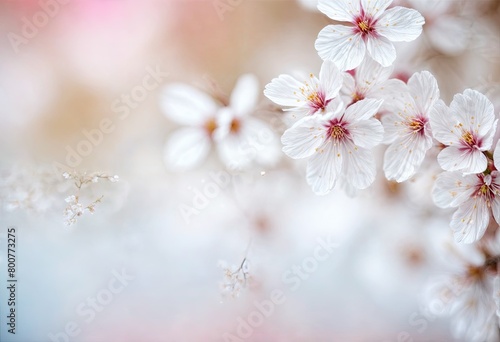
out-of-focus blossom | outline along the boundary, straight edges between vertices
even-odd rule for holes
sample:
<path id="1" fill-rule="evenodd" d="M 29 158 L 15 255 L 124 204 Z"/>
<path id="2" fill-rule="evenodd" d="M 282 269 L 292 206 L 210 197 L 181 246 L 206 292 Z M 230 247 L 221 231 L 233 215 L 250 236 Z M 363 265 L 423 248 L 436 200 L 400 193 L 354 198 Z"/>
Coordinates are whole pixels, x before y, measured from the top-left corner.
<path id="1" fill-rule="evenodd" d="M 340 72 L 333 62 L 324 60 L 318 77 L 311 73 L 309 79 L 302 82 L 289 75 L 281 75 L 277 78 L 273 79 L 265 88 L 264 93 L 267 97 L 278 105 L 288 107 L 287 111 L 290 111 L 295 119 L 300 119 L 307 115 L 312 115 L 316 113 L 325 113 L 328 107 L 334 108 L 339 105 L 338 95 L 343 82 L 343 78 Z"/>
<path id="2" fill-rule="evenodd" d="M 383 127 L 377 119 L 373 118 L 382 104 L 383 100 L 365 99 L 354 104 L 346 109 L 324 115 L 317 115 L 303 118 L 286 131 L 282 137 L 282 141 L 284 145 L 283 150 L 288 156 L 295 159 L 308 158 L 307 171 L 307 182 L 316 194 L 327 194 L 335 187 L 337 180 L 341 178 L 355 188 L 360 189 L 366 188 L 374 182 L 376 170 L 374 157 L 370 150 L 383 140 Z"/>
<path id="3" fill-rule="evenodd" d="M 439 90 L 437 82 L 433 75 L 426 71 L 415 73 L 408 81 L 408 92 L 404 93 L 403 106 L 396 109 L 398 111 L 384 116 L 382 120 L 386 137 L 386 142 L 391 143 L 385 153 L 384 162 L 384 169 L 387 179 L 402 182 L 410 178 L 416 173 L 423 161 L 427 151 L 433 146 L 433 140 L 430 130 L 429 117 L 434 105 L 439 100 Z"/>
<path id="4" fill-rule="evenodd" d="M 276 163 L 280 155 L 278 138 L 269 125 L 263 121 L 252 116 L 253 112 L 255 111 L 260 91 L 258 82 L 255 76 L 247 73 L 239 78 L 231 95 L 228 106 L 221 109 L 218 115 L 218 126 L 214 134 L 215 140 L 217 144 L 217 150 L 222 161 L 225 165 L 233 169 L 247 168 L 252 164 L 256 164 L 266 166 L 270 166 Z"/>
<path id="5" fill-rule="evenodd" d="M 452 317 L 452 333 L 457 338 L 463 338 L 467 341 L 475 342 L 484 341 L 497 341 L 499 337 L 498 333 L 499 329 L 498 318 L 496 314 L 496 307 L 493 297 L 493 288 L 494 278 L 491 271 L 496 270 L 496 260 L 499 255 L 489 256 L 482 251 L 470 246 L 464 250 L 460 251 L 451 246 L 455 256 L 448 264 L 449 273 L 438 277 L 430 281 L 425 292 L 428 310 L 432 315 Z"/>
<path id="6" fill-rule="evenodd" d="M 396 58 L 396 51 L 392 42 L 411 41 L 417 38 L 422 33 L 422 26 L 426 20 L 415 10 L 398 6 L 387 10 L 393 0 L 338 0 L 334 1 L 326 0 L 319 0 L 318 9 L 332 19 L 341 22 L 350 22 L 352 26 L 338 25 L 330 25 L 321 30 L 315 44 L 316 49 L 321 59 L 334 61 L 341 70 L 348 70 L 353 69 L 360 65 L 367 51 L 374 60 L 386 67 L 392 65 Z"/>
<path id="7" fill-rule="evenodd" d="M 438 162 L 443 169 L 449 171 L 460 171 L 466 173 L 476 173 L 483 172 L 487 166 L 487 158 L 483 153 L 492 147 L 493 139 L 498 121 L 495 117 L 493 105 L 484 95 L 474 90 L 468 89 L 461 94 L 455 95 L 451 103 L 449 109 L 441 100 L 436 104 L 430 118 L 430 122 L 434 138 L 446 146 L 438 156 Z"/>
<path id="8" fill-rule="evenodd" d="M 208 155 L 212 145 L 213 133 L 218 126 L 217 119 L 218 104 L 209 95 L 193 87 L 183 84 L 171 84 L 166 87 L 163 93 L 161 104 L 164 114 L 170 119 L 184 127 L 179 129 L 171 134 L 167 142 L 165 149 L 165 161 L 167 166 L 172 169 L 178 171 L 190 169 L 199 165 L 205 160 Z"/>

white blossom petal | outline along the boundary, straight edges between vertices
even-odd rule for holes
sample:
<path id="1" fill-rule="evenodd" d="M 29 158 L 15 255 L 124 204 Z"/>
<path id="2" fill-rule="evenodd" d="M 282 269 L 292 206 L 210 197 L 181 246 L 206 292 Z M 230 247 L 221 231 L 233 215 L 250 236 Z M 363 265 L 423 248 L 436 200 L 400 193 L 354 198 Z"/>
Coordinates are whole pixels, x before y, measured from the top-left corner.
<path id="1" fill-rule="evenodd" d="M 454 232 L 454 238 L 457 243 L 472 243 L 478 241 L 484 234 L 488 225 L 490 213 L 485 201 L 478 197 L 465 202 L 464 202 L 453 215 L 452 220 L 450 225 Z"/>
<path id="2" fill-rule="evenodd" d="M 264 95 L 277 104 L 282 106 L 297 107 L 303 106 L 307 102 L 296 94 L 303 85 L 303 84 L 291 76 L 287 75 L 281 75 L 277 78 L 274 78 L 271 83 L 267 84 L 264 91 Z"/>
<path id="3" fill-rule="evenodd" d="M 450 113 L 449 109 L 442 100 L 438 100 L 433 107 L 430 114 L 430 123 L 433 135 L 435 139 L 442 143 L 446 145 L 452 145 L 460 143 L 460 136 L 458 132 L 454 128 L 456 122 Z"/>
<path id="4" fill-rule="evenodd" d="M 258 81 L 255 75 L 251 74 L 246 74 L 239 77 L 233 90 L 231 96 L 230 101 L 230 105 L 234 112 L 236 116 L 244 116 L 251 113 L 255 108 L 257 104 L 260 91 Z"/>
<path id="5" fill-rule="evenodd" d="M 195 88 L 184 84 L 171 84 L 165 87 L 161 95 L 160 105 L 164 114 L 170 119 L 180 124 L 187 125 L 196 125 L 203 124 L 206 119 L 214 115 L 217 109 L 217 106 L 215 102 L 210 96 Z"/>
<path id="6" fill-rule="evenodd" d="M 369 99 L 365 99 L 357 102 L 353 104 L 347 108 L 344 114 L 344 119 L 348 122 L 352 122 L 360 120 L 366 120 L 374 116 L 378 111 L 384 100 Z"/>
<path id="7" fill-rule="evenodd" d="M 326 60 L 322 64 L 319 76 L 321 90 L 325 91 L 325 99 L 332 99 L 338 96 L 340 88 L 342 87 L 343 81 L 343 77 L 339 70 L 336 66 L 332 61 Z"/>
<path id="8" fill-rule="evenodd" d="M 377 37 L 368 37 L 366 45 L 368 51 L 370 55 L 376 62 L 380 63 L 383 67 L 387 67 L 391 66 L 394 62 L 396 58 L 396 51 L 394 46 L 389 39 L 382 36 Z"/>
<path id="9" fill-rule="evenodd" d="M 361 5 L 365 12 L 369 14 L 374 18 L 372 19 L 377 19 L 391 4 L 394 0 L 361 0 Z"/>
<path id="10" fill-rule="evenodd" d="M 409 90 L 413 97 L 418 111 L 422 114 L 428 115 L 433 106 L 439 98 L 440 94 L 437 82 L 434 76 L 430 72 L 426 71 L 414 73 L 408 81 L 408 86 Z"/>
<path id="11" fill-rule="evenodd" d="M 376 32 L 394 42 L 405 41 L 407 42 L 415 40 L 422 33 L 422 27 L 425 22 L 424 18 L 417 10 L 396 6 L 384 12 L 380 17 L 376 25 Z"/>
<path id="12" fill-rule="evenodd" d="M 340 152 L 342 155 L 343 160 L 342 165 L 342 175 L 344 179 L 357 189 L 364 189 L 370 186 L 374 182 L 376 174 L 376 167 L 373 154 L 370 150 L 358 147 L 351 141 L 347 140 L 342 144 Z"/>
<path id="13" fill-rule="evenodd" d="M 292 127 L 285 131 L 281 139 L 284 146 L 283 148 L 283 152 L 292 158 L 297 159 L 309 157 L 315 153 L 316 149 L 320 147 L 325 141 L 327 132 L 323 122 L 318 116 L 318 115 L 306 117 L 295 123 Z"/>
<path id="14" fill-rule="evenodd" d="M 351 22 L 355 16 L 359 15 L 360 11 L 360 1 L 344 0 L 338 0 L 334 1 L 326 0 L 319 0 L 318 5 L 319 10 L 330 18 L 336 21 L 340 21 Z"/>
<path id="15" fill-rule="evenodd" d="M 415 175 L 423 161 L 428 150 L 432 145 L 432 140 L 430 136 L 412 132 L 408 132 L 406 135 L 398 139 L 392 144 L 389 146 L 385 153 L 384 160 L 384 171 L 387 179 L 399 182 L 403 182 Z"/>
<path id="16" fill-rule="evenodd" d="M 365 55 L 366 47 L 364 42 L 360 34 L 356 34 L 351 27 L 340 25 L 328 25 L 319 32 L 318 37 L 315 43 L 315 47 L 320 57 L 324 60 L 330 60 L 334 62 L 341 71 L 355 69 L 362 61 Z"/>
<path id="17" fill-rule="evenodd" d="M 354 144 L 360 147 L 370 149 L 377 145 L 381 142 L 383 138 L 384 130 L 382 125 L 378 119 L 372 119 L 357 121 L 351 124 L 347 125 L 347 129 L 349 130 L 352 141 L 353 140 Z"/>
<path id="18" fill-rule="evenodd" d="M 475 191 L 475 185 L 477 182 L 477 176 L 473 175 L 464 176 L 461 172 L 442 172 L 436 179 L 432 192 L 433 200 L 437 206 L 443 208 L 454 207 L 458 207 L 470 198 Z"/>
<path id="19" fill-rule="evenodd" d="M 307 164 L 307 182 L 311 187 L 314 193 L 320 195 L 324 195 L 328 193 L 333 189 L 340 174 L 342 163 L 342 155 L 338 144 L 334 144 L 331 140 L 329 140 L 319 147 L 317 152 L 312 155 Z"/>
<path id="20" fill-rule="evenodd" d="M 167 142 L 165 149 L 165 163 L 168 168 L 175 171 L 182 171 L 194 168 L 203 162 L 210 150 L 211 145 L 211 141 L 208 133 L 201 129 L 197 128 L 182 128 L 172 133 Z"/>
<path id="21" fill-rule="evenodd" d="M 469 150 L 461 149 L 455 146 L 450 146 L 443 149 L 439 154 L 437 158 L 440 165 L 444 170 L 451 171 L 461 171 L 465 173 L 481 173 L 487 168 L 487 157 L 479 150 Z"/>

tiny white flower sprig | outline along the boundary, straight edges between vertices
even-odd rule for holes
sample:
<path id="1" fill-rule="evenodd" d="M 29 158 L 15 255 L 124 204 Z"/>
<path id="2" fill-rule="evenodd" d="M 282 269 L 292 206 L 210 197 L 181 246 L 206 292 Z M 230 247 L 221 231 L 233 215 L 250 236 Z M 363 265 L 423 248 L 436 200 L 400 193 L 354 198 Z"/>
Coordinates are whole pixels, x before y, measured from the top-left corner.
<path id="1" fill-rule="evenodd" d="M 218 266 L 222 269 L 224 274 L 223 279 L 220 285 L 221 294 L 224 296 L 228 296 L 232 298 L 236 298 L 241 295 L 241 291 L 247 287 L 249 282 L 251 278 L 249 271 L 249 264 L 246 256 L 242 261 L 239 266 L 234 265 L 228 266 L 227 262 L 222 260 L 220 261 Z"/>
<path id="2" fill-rule="evenodd" d="M 98 182 L 103 180 L 108 181 L 113 183 L 118 181 L 119 179 L 118 175 L 110 176 L 100 172 L 96 172 L 88 174 L 86 172 L 82 173 L 78 173 L 77 171 L 72 171 L 62 173 L 63 178 L 73 181 L 76 189 L 76 193 L 67 197 L 65 200 L 68 204 L 64 210 L 65 225 L 70 226 L 76 223 L 78 217 L 82 216 L 86 212 L 94 214 L 96 205 L 102 201 L 103 195 L 100 196 L 89 204 L 85 205 L 80 202 L 80 191 L 87 185 Z"/>

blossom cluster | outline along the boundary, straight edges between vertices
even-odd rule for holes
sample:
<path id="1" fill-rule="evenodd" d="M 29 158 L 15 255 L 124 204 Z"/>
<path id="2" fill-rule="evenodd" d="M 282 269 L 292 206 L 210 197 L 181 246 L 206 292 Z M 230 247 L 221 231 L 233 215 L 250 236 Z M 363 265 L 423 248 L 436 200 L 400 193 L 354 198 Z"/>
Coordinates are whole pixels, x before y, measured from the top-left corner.
<path id="1" fill-rule="evenodd" d="M 500 258 L 498 226 L 500 222 L 500 144 L 497 131 L 498 115 L 490 98 L 470 87 L 455 95 L 448 105 L 442 98 L 437 79 L 429 70 L 414 71 L 408 78 L 394 72 L 394 64 L 397 59 L 395 43 L 415 41 L 422 33 L 425 20 L 416 1 L 399 1 L 413 7 L 393 6 L 393 0 L 319 0 L 317 9 L 336 22 L 320 30 L 314 46 L 323 62 L 318 72 L 301 78 L 283 73 L 266 85 L 263 94 L 283 110 L 283 121 L 287 127 L 281 135 L 282 150 L 289 158 L 306 160 L 306 182 L 316 195 L 326 195 L 341 186 L 350 196 L 370 187 L 377 179 L 377 157 L 382 145 L 386 145 L 380 165 L 387 182 L 402 183 L 411 180 L 420 172 L 424 161 L 435 162 L 442 168 L 433 185 L 432 199 L 439 208 L 456 208 L 450 223 L 455 242 L 462 247 L 467 246 L 480 256 L 479 261 L 462 262 L 463 269 L 447 280 L 438 297 L 454 292 L 455 303 L 447 296 L 445 308 L 438 313 L 457 316 L 456 331 L 473 341 L 488 338 L 491 330 L 475 329 L 482 322 L 488 321 L 493 331 L 498 331 L 498 308 L 494 305 L 493 280 L 498 274 L 496 265 Z M 241 168 L 256 165 L 271 167 L 278 163 L 275 132 L 269 124 L 257 117 L 258 85 L 255 76 L 245 75 L 238 80 L 229 100 L 219 94 L 209 94 L 183 84 L 173 84 L 165 88 L 162 106 L 166 116 L 182 126 L 170 136 L 165 149 L 165 160 L 168 167 L 175 170 L 186 170 L 200 165 L 213 147 L 225 166 L 235 163 Z M 451 29 L 466 23 L 466 19 L 450 17 L 448 7 L 442 4 L 434 13 L 427 9 L 425 16 L 431 18 L 428 33 L 431 43 L 450 53 L 455 53 L 466 46 L 466 38 L 462 35 L 456 44 L 440 45 L 433 37 L 458 34 Z M 247 275 L 243 269 L 244 263 L 237 269 L 226 269 L 227 288 L 239 290 Z M 440 12 L 451 25 L 445 29 L 432 16 Z M 253 153 L 246 153 L 249 145 Z"/>

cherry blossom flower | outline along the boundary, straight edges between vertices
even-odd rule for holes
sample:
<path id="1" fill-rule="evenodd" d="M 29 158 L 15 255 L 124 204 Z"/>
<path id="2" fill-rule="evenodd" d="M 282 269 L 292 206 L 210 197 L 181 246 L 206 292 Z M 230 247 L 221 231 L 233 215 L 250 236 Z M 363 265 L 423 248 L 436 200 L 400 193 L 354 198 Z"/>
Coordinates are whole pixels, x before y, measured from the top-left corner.
<path id="1" fill-rule="evenodd" d="M 284 145 L 283 150 L 288 156 L 295 159 L 308 158 L 307 171 L 307 181 L 315 194 L 326 194 L 334 188 L 338 179 L 343 180 L 358 189 L 363 189 L 372 184 L 375 178 L 375 162 L 370 149 L 380 143 L 383 137 L 383 128 L 380 122 L 373 117 L 381 106 L 382 100 L 366 99 L 349 106 L 345 111 L 341 110 L 324 115 L 313 115 L 300 120 L 284 133 L 281 139 Z"/>
<path id="2" fill-rule="evenodd" d="M 344 82 L 340 92 L 343 102 L 349 105 L 365 98 L 383 99 L 390 98 L 395 91 L 401 91 L 405 86 L 401 80 L 389 78 L 393 70 L 393 66 L 385 67 L 376 62 L 369 56 L 365 56 L 363 61 L 352 73 L 344 72 Z M 384 102 L 383 107 L 387 104 Z"/>
<path id="3" fill-rule="evenodd" d="M 437 103 L 430 118 L 430 122 L 434 137 L 436 139 L 447 147 L 442 150 L 438 156 L 438 162 L 443 169 L 449 171 L 460 171 L 464 173 L 476 173 L 483 172 L 487 166 L 487 159 L 483 152 L 491 148 L 497 124 L 492 103 L 482 94 L 474 90 L 468 89 L 463 92 L 465 93 L 455 95 L 451 103 L 449 109 L 441 100 Z"/>
<path id="4" fill-rule="evenodd" d="M 307 115 L 312 115 L 316 113 L 325 113 L 331 101 L 338 97 L 339 91 L 342 86 L 343 76 L 333 62 L 329 61 L 324 61 L 320 69 L 319 78 L 311 73 L 308 80 L 302 82 L 289 75 L 281 75 L 273 80 L 265 86 L 264 95 L 277 104 L 281 106 L 289 107 L 286 111 L 290 111 L 295 119 L 299 119 Z M 339 105 L 338 101 L 334 101 L 336 106 Z"/>
<path id="5" fill-rule="evenodd" d="M 173 170 L 180 171 L 194 168 L 199 165 L 205 160 L 209 153 L 212 145 L 212 136 L 217 127 L 217 122 L 216 115 L 219 107 L 215 101 L 207 94 L 191 86 L 179 83 L 168 85 L 164 90 L 161 106 L 165 115 L 170 119 L 184 127 L 177 130 L 170 135 L 165 148 L 165 162 L 168 167 Z"/>
<path id="6" fill-rule="evenodd" d="M 415 10 L 398 6 L 387 10 L 393 0 L 320 0 L 318 6 L 319 10 L 335 21 L 350 22 L 352 26 L 340 25 L 330 25 L 321 30 L 315 44 L 316 49 L 323 60 L 332 60 L 342 70 L 350 70 L 355 68 L 362 62 L 367 50 L 369 55 L 384 67 L 391 66 L 396 58 L 396 51 L 392 42 L 413 41 L 421 34 L 425 19 Z"/>
<path id="7" fill-rule="evenodd" d="M 458 172 L 444 172 L 437 177 L 433 191 L 433 199 L 437 206 L 444 208 L 458 208 L 454 214 L 450 225 L 454 232 L 456 242 L 472 243 L 479 240 L 484 234 L 490 222 L 490 217 L 492 213 L 495 222 L 500 223 L 500 172 L 495 170 L 488 174 L 473 174 L 463 175 Z M 499 140 L 494 153 L 494 163 L 496 170 L 500 165 L 500 142 Z"/>
<path id="8" fill-rule="evenodd" d="M 455 337 L 469 341 L 481 342 L 486 341 L 497 341 L 499 337 L 498 332 L 499 327 L 495 303 L 493 299 L 494 283 L 493 275 L 496 270 L 496 264 L 499 256 L 494 254 L 487 255 L 491 251 L 482 251 L 469 244 L 467 250 L 458 250 L 450 246 L 452 254 L 448 258 L 448 272 L 431 280 L 424 292 L 427 303 L 428 312 L 434 316 L 446 316 L 451 318 L 452 333 Z"/>
<path id="9" fill-rule="evenodd" d="M 440 95 L 437 82 L 433 75 L 427 71 L 416 73 L 408 80 L 408 92 L 404 94 L 401 108 L 395 109 L 398 111 L 384 116 L 382 121 L 386 135 L 385 142 L 390 143 L 384 157 L 384 169 L 387 179 L 402 182 L 412 177 L 416 173 L 423 161 L 427 151 L 433 146 L 433 140 L 430 130 L 429 117 L 432 110 Z"/>
<path id="10" fill-rule="evenodd" d="M 254 163 L 267 166 L 272 165 L 278 160 L 280 155 L 278 138 L 274 132 L 268 124 L 261 120 L 251 116 L 255 110 L 260 90 L 256 76 L 249 74 L 241 76 L 238 80 L 230 98 L 229 105 L 220 110 L 218 116 L 218 127 L 214 133 L 214 138 L 217 144 L 217 150 L 221 159 L 228 167 L 237 168 L 245 168 Z"/>

